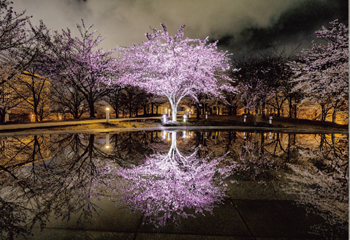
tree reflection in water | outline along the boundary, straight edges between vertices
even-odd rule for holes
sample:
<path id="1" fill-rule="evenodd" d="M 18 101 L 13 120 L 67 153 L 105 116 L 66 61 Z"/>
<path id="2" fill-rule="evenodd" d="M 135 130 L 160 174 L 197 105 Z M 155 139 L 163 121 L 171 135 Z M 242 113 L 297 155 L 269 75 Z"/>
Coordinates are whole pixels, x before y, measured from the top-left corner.
<path id="1" fill-rule="evenodd" d="M 77 216 L 78 224 L 87 224 L 99 210 L 97 200 L 108 195 L 114 200 L 127 205 L 133 210 L 140 210 L 148 221 L 159 227 L 171 222 L 179 223 L 182 217 L 194 217 L 198 214 L 212 213 L 214 207 L 222 201 L 227 189 L 232 193 L 231 198 L 236 198 L 238 189 L 257 183 L 257 196 L 271 186 L 277 197 L 284 195 L 284 199 L 294 200 L 298 204 L 324 218 L 328 225 L 316 226 L 311 230 L 317 235 L 328 238 L 337 238 L 341 232 L 347 232 L 348 214 L 348 140 L 346 135 L 322 134 L 250 133 L 228 132 L 195 132 L 183 134 L 169 133 L 164 139 L 161 132 L 130 132 L 111 134 L 109 140 L 110 149 L 105 148 L 105 135 L 71 134 L 0 138 L 0 220 L 1 238 L 8 239 L 29 235 L 34 225 L 45 227 L 50 219 L 54 218 L 64 220 Z"/>
<path id="2" fill-rule="evenodd" d="M 349 191 L 349 182 L 348 161 L 349 157 L 348 152 L 348 139 L 336 138 L 334 134 L 322 134 L 313 136 L 319 144 L 318 148 L 313 148 L 297 147 L 298 151 L 298 158 L 307 162 L 307 164 L 295 164 L 289 163 L 288 166 L 290 172 L 285 175 L 286 182 L 282 190 L 289 194 L 298 194 L 297 203 L 306 207 L 310 212 L 315 213 L 324 218 L 332 227 L 331 229 L 322 225 L 316 225 L 311 228 L 314 233 L 320 234 L 324 237 L 332 239 L 339 238 L 338 233 L 342 231 L 348 231 Z"/>
<path id="3" fill-rule="evenodd" d="M 0 197 L 2 214 L 0 216 L 2 225 L 1 228 L 2 237 L 11 239 L 15 236 L 28 234 L 36 224 L 42 227 L 46 225 L 50 216 L 64 220 L 69 220 L 72 214 L 79 213 L 78 222 L 82 224 L 89 220 L 92 214 L 99 209 L 92 201 L 92 197 L 98 197 L 99 194 L 97 186 L 103 184 L 103 175 L 108 170 L 108 166 L 96 158 L 98 150 L 94 144 L 94 135 L 83 135 L 71 134 L 73 135 L 49 137 L 51 136 L 32 136 L 33 140 L 29 137 L 23 140 L 26 144 L 16 152 L 12 149 L 8 149 L 2 154 L 10 160 L 0 167 L 3 171 L 0 175 L 1 186 Z M 26 155 L 22 154 L 29 149 L 31 144 L 32 152 Z M 19 160 L 14 157 L 21 154 L 23 158 Z M 15 164 L 11 164 L 11 159 L 13 159 Z M 14 166 L 25 166 L 21 168 Z"/>
<path id="4" fill-rule="evenodd" d="M 18 236 L 25 236 L 29 234 L 34 226 L 45 227 L 51 218 L 66 220 L 71 219 L 72 215 L 78 215 L 77 224 L 83 225 L 89 222 L 94 214 L 98 213 L 99 209 L 95 201 L 106 195 L 106 191 L 112 192 L 111 185 L 115 184 L 117 177 L 114 170 L 116 166 L 125 166 L 138 163 L 138 157 L 151 151 L 147 146 L 150 142 L 157 144 L 160 139 L 152 133 L 150 139 L 147 137 L 148 133 L 125 133 L 112 135 L 111 140 L 112 148 L 106 150 L 100 140 L 89 134 L 38 135 L 23 137 L 10 137 L 0 139 L 0 220 L 1 238 L 12 239 Z"/>
<path id="5" fill-rule="evenodd" d="M 156 153 L 146 158 L 146 160 L 144 164 L 130 168 L 124 168 L 119 170 L 117 174 L 122 176 L 129 181 L 129 184 L 122 189 L 123 194 L 122 199 L 132 210 L 141 210 L 146 219 L 146 223 L 151 223 L 158 227 L 164 226 L 170 221 L 176 224 L 180 223 L 180 217 L 193 217 L 199 213 L 205 215 L 205 211 L 211 213 L 216 204 L 221 202 L 225 194 L 225 189 L 226 185 L 222 180 L 230 175 L 231 167 L 227 166 L 219 169 L 218 165 L 223 163 L 224 157 L 211 159 L 210 156 L 201 158 L 197 157 L 197 148 L 191 155 L 187 156 L 183 155 L 177 148 L 177 132 L 173 131 L 167 134 L 171 134 L 171 147 L 167 154 Z"/>

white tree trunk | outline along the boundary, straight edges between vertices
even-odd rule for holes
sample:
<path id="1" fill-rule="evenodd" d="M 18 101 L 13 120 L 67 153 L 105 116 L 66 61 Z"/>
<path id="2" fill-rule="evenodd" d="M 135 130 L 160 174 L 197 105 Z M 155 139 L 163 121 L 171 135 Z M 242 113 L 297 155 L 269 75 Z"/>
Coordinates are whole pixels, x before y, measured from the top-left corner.
<path id="1" fill-rule="evenodd" d="M 176 144 L 177 144 L 176 141 L 177 133 L 174 131 L 171 132 L 167 133 L 170 134 L 171 134 L 171 138 L 172 142 L 171 147 L 169 151 L 169 156 L 173 156 L 173 159 L 176 152 L 177 147 Z"/>
<path id="2" fill-rule="evenodd" d="M 168 132 L 168 134 L 171 134 L 171 146 L 169 150 L 168 154 L 166 158 L 166 160 L 174 163 L 178 163 L 182 162 L 185 163 L 186 159 L 186 157 L 185 157 L 181 154 L 177 148 L 177 135 L 176 131 L 170 131 L 172 132 Z"/>
<path id="3" fill-rule="evenodd" d="M 177 105 L 173 104 L 172 107 L 172 121 L 175 122 L 177 121 Z"/>
<path id="4" fill-rule="evenodd" d="M 172 122 L 176 122 L 177 120 L 177 102 L 172 100 L 172 99 L 168 97 L 169 103 L 170 101 L 171 110 L 172 118 Z"/>

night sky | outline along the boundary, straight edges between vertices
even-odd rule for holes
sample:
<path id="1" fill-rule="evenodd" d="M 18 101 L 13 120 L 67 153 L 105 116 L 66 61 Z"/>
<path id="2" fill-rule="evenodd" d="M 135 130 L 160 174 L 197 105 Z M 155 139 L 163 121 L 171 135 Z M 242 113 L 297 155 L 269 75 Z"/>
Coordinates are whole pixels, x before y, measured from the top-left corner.
<path id="1" fill-rule="evenodd" d="M 321 29 L 322 25 L 326 26 L 331 21 L 337 19 L 341 22 L 348 24 L 348 0 L 342 0 L 84 0 L 29 0 L 14 0 L 15 11 L 27 10 L 26 15 L 33 15 L 32 23 L 37 24 L 41 18 L 51 30 L 60 30 L 68 27 L 77 32 L 75 25 L 82 17 L 87 25 L 94 24 L 94 28 L 103 36 L 109 35 L 107 39 L 102 43 L 101 47 L 106 49 L 138 43 L 145 40 L 144 34 L 150 31 L 150 27 L 159 28 L 161 22 L 165 23 L 169 31 L 173 35 L 181 25 L 186 25 L 185 31 L 185 37 L 204 39 L 208 35 L 212 41 L 219 40 L 219 47 L 233 53 L 233 58 L 240 58 L 247 55 L 257 55 L 269 51 L 285 49 L 290 51 L 300 44 L 297 52 L 310 46 L 311 40 L 315 39 L 315 31 Z"/>

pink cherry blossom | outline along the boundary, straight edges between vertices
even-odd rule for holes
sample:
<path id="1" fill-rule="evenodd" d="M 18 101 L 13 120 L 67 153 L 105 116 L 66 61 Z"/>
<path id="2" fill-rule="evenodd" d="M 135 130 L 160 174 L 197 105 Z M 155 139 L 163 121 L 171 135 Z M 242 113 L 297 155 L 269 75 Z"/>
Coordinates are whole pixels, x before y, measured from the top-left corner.
<path id="1" fill-rule="evenodd" d="M 147 158 L 144 164 L 128 169 L 119 169 L 117 173 L 129 182 L 122 188 L 122 200 L 126 204 L 133 210 L 141 210 L 148 222 L 152 223 L 158 227 L 162 227 L 169 221 L 179 222 L 181 217 L 195 217 L 186 210 L 192 209 L 195 214 L 200 213 L 205 215 L 204 211 L 211 212 L 217 203 L 220 203 L 225 195 L 226 184 L 222 181 L 229 176 L 232 169 L 230 166 L 219 168 L 219 164 L 224 160 L 224 157 L 210 159 L 209 156 L 202 158 L 197 157 L 197 150 L 189 156 L 185 156 L 177 149 L 176 142 L 176 132 L 171 132 L 172 143 L 169 152 L 165 154 L 156 153 Z"/>
<path id="2" fill-rule="evenodd" d="M 176 121 L 177 106 L 183 97 L 190 96 L 197 100 L 196 97 L 199 93 L 209 94 L 215 97 L 221 97 L 222 90 L 235 91 L 229 84 L 232 80 L 222 73 L 230 68 L 228 54 L 229 53 L 217 50 L 217 42 L 210 43 L 208 36 L 205 40 L 184 38 L 183 26 L 178 30 L 174 37 L 169 35 L 165 25 L 161 24 L 163 30 L 153 29 L 153 33 L 146 33 L 147 40 L 139 44 L 134 44 L 128 47 L 119 49 L 123 56 L 120 59 L 120 64 L 119 68 L 123 69 L 119 82 L 122 84 L 129 84 L 138 86 L 153 94 L 165 96 L 168 98 L 172 111 L 172 120 Z"/>

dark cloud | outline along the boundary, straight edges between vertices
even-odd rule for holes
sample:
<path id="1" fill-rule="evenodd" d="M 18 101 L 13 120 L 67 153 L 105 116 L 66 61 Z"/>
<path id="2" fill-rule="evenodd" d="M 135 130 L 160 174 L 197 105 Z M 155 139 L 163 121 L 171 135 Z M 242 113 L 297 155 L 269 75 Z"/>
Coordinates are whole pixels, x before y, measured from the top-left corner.
<path id="1" fill-rule="evenodd" d="M 237 57 L 241 57 L 247 54 L 259 54 L 266 51 L 272 51 L 272 49 L 279 49 L 287 47 L 290 50 L 294 50 L 297 46 L 301 45 L 300 50 L 304 47 L 309 47 L 312 40 L 316 39 L 315 35 L 315 31 L 321 29 L 322 26 L 327 26 L 329 22 L 337 19 L 341 22 L 348 24 L 348 2 L 341 0 L 311 0 L 299 4 L 288 9 L 283 12 L 278 19 L 270 21 L 274 23 L 267 27 L 261 27 L 254 25 L 248 27 L 242 30 L 241 32 L 234 35 L 226 35 L 219 40 L 219 45 L 223 48 L 229 49 L 232 52 L 236 53 Z"/>
<path id="2" fill-rule="evenodd" d="M 14 4 L 17 11 L 26 9 L 28 15 L 33 15 L 33 23 L 41 19 L 52 29 L 57 30 L 68 27 L 76 33 L 75 26 L 83 18 L 88 25 L 94 24 L 94 28 L 103 36 L 108 35 L 107 39 L 103 42 L 102 47 L 108 49 L 113 48 L 117 45 L 129 45 L 133 43 L 139 43 L 145 39 L 143 34 L 150 31 L 149 27 L 159 27 L 161 22 L 165 23 L 170 34 L 174 34 L 181 25 L 186 25 L 185 32 L 186 37 L 203 39 L 208 36 L 214 41 L 219 39 L 220 48 L 227 49 L 236 56 L 241 56 L 251 52 L 258 53 L 275 47 L 280 48 L 284 46 L 293 47 L 300 42 L 305 44 L 315 37 L 313 32 L 329 22 L 337 18 L 343 22 L 348 22 L 348 2 L 343 0 L 232 0 L 117 0 L 62 0 L 58 1 L 36 0 L 16 0 Z"/>

